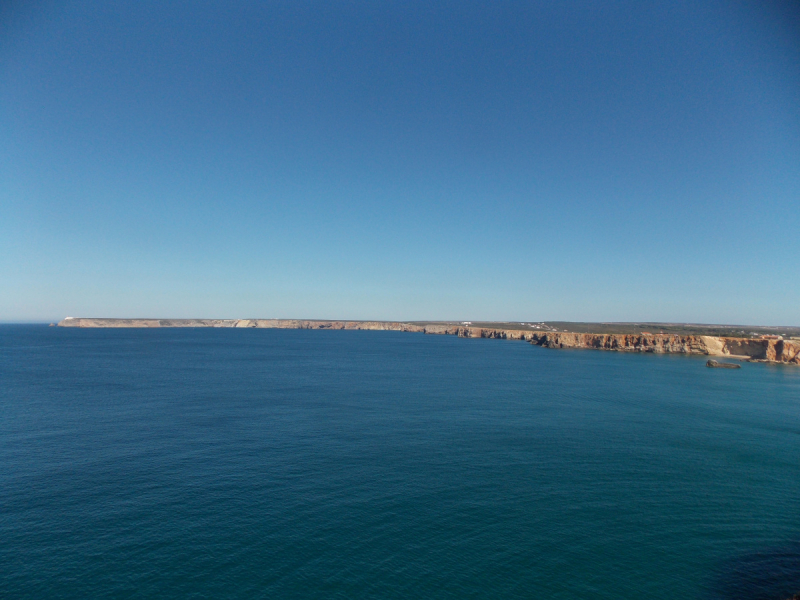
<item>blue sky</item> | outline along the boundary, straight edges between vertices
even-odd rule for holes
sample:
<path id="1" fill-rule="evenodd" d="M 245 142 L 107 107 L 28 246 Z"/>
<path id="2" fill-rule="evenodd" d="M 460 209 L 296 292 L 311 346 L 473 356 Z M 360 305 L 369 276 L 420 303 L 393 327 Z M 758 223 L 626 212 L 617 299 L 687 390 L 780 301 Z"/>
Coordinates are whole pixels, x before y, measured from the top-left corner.
<path id="1" fill-rule="evenodd" d="M 0 320 L 54 320 L 63 316 L 531 320 L 641 320 L 800 325 L 800 16 L 793 2 L 156 2 L 138 1 L 5 3 L 0 19 Z"/>

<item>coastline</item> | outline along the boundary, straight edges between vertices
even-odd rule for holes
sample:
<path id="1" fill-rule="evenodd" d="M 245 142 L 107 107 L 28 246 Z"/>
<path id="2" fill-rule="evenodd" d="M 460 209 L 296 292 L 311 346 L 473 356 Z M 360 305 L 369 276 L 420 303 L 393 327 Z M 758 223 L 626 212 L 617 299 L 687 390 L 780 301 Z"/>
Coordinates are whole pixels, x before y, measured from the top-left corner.
<path id="1" fill-rule="evenodd" d="M 519 340 L 547 348 L 578 348 L 630 352 L 646 352 L 660 354 L 676 353 L 735 358 L 751 361 L 800 366 L 800 341 L 777 339 L 732 337 L 686 334 L 665 334 L 643 333 L 638 334 L 584 333 L 498 328 L 460 324 L 426 324 L 385 321 L 344 321 L 277 319 L 140 319 L 76 318 L 68 317 L 58 323 L 58 327 L 97 328 L 168 328 L 193 327 L 307 329 L 399 331 L 438 335 L 454 335 L 459 337 Z"/>

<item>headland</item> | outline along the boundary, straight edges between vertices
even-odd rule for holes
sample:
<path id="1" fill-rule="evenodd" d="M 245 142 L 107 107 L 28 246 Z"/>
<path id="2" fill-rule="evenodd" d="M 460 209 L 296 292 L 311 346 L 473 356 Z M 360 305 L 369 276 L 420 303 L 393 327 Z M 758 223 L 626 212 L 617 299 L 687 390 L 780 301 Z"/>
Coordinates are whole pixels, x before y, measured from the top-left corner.
<path id="1" fill-rule="evenodd" d="M 694 354 L 745 359 L 751 361 L 800 365 L 800 327 L 766 327 L 653 323 L 487 322 L 412 322 L 267 319 L 144 319 L 78 318 L 68 317 L 57 324 L 61 327 L 97 328 L 131 328 L 196 327 L 359 330 L 398 331 L 457 336 L 468 338 L 485 338 L 519 340 L 548 348 L 580 348 L 632 352 Z"/>

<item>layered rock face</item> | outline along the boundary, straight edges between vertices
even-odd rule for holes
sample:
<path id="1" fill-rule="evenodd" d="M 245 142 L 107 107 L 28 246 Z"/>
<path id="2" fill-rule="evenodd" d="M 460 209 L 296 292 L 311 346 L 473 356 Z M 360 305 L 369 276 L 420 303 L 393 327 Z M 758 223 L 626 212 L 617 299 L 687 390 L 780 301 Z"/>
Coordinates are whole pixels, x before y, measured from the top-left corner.
<path id="1" fill-rule="evenodd" d="M 58 324 L 63 327 L 142 327 L 146 328 L 169 327 L 216 327 L 306 329 L 371 330 L 416 332 L 429 334 L 452 335 L 469 338 L 485 338 L 522 340 L 548 348 L 583 348 L 635 352 L 670 353 L 741 357 L 756 361 L 773 362 L 800 365 L 800 343 L 786 340 L 719 337 L 696 335 L 640 334 L 604 334 L 553 332 L 473 327 L 461 325 L 429 324 L 422 325 L 400 322 L 291 320 L 281 319 L 111 319 L 67 318 Z"/>
<path id="2" fill-rule="evenodd" d="M 687 336 L 654 334 L 631 335 L 615 334 L 535 333 L 532 343 L 551 348 L 592 348 L 622 351 L 695 354 L 744 357 L 753 360 L 787 363 L 800 365 L 800 345 L 786 340 L 738 338 L 686 335 Z"/>

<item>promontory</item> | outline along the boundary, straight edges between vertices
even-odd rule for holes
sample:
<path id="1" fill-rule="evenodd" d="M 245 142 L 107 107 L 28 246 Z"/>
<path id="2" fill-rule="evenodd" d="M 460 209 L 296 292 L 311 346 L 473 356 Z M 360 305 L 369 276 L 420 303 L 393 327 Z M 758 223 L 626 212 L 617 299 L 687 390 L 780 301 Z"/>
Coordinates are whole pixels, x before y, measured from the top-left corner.
<path id="1" fill-rule="evenodd" d="M 581 348 L 637 352 L 693 354 L 746 359 L 752 361 L 800 365 L 800 328 L 792 327 L 778 328 L 651 323 L 484 322 L 411 322 L 277 319 L 152 319 L 80 318 L 68 317 L 58 323 L 59 327 L 98 328 L 143 328 L 190 327 L 310 329 L 396 331 L 451 335 L 468 338 L 488 338 L 520 340 L 548 348 Z"/>

